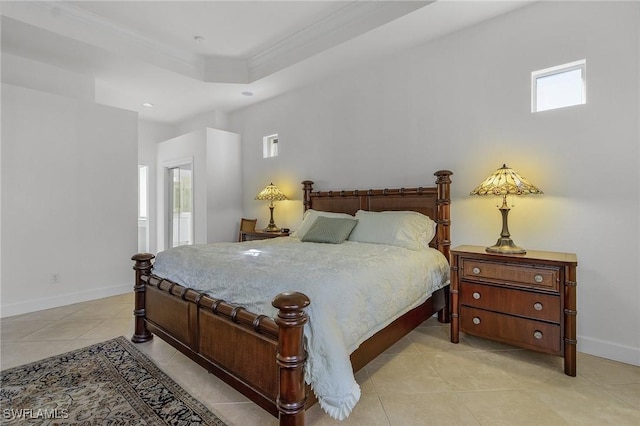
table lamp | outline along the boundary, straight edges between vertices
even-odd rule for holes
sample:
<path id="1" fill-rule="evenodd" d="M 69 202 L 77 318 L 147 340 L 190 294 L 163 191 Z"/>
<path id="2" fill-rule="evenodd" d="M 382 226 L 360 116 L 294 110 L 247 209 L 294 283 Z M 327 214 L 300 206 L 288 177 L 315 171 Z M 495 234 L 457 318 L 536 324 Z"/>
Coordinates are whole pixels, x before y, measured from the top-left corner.
<path id="1" fill-rule="evenodd" d="M 261 191 L 255 198 L 257 200 L 267 200 L 271 203 L 269 204 L 270 214 L 270 220 L 269 224 L 265 229 L 266 232 L 280 232 L 280 228 L 277 227 L 274 221 L 273 215 L 273 211 L 275 206 L 273 201 L 278 201 L 287 200 L 287 197 L 272 183 L 271 183 Z"/>
<path id="2" fill-rule="evenodd" d="M 495 245 L 486 248 L 486 252 L 508 254 L 525 254 L 526 250 L 514 244 L 510 236 L 507 219 L 510 210 L 506 199 L 507 195 L 515 195 L 542 194 L 543 192 L 525 179 L 512 169 L 504 165 L 496 171 L 470 193 L 470 195 L 498 195 L 503 197 L 503 202 L 499 209 L 502 215 L 502 229 L 500 237 Z"/>

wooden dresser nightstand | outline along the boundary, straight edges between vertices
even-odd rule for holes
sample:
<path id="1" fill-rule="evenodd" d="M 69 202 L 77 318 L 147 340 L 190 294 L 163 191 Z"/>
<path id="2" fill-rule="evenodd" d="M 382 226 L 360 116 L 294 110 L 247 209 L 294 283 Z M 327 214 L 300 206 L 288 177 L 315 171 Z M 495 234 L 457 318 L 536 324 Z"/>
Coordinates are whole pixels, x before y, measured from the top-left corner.
<path id="1" fill-rule="evenodd" d="M 564 373 L 570 376 L 576 376 L 576 276 L 577 258 L 575 254 L 531 250 L 521 255 L 511 255 L 488 253 L 483 246 L 460 246 L 451 250 L 451 301 L 452 305 L 451 342 L 458 343 L 461 332 L 521 347 L 564 357 Z"/>
<path id="2" fill-rule="evenodd" d="M 260 240 L 279 237 L 284 237 L 289 236 L 289 232 L 269 232 L 261 230 L 254 230 L 252 231 L 240 231 L 240 241 L 245 241 Z"/>

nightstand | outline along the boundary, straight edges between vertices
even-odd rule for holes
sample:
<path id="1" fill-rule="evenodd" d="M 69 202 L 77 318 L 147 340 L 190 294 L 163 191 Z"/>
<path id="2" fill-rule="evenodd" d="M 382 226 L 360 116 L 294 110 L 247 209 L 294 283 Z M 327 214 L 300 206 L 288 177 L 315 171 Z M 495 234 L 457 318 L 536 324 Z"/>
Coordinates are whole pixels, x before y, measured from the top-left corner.
<path id="1" fill-rule="evenodd" d="M 576 376 L 576 276 L 577 258 L 575 254 L 531 250 L 521 255 L 511 255 L 488 253 L 483 246 L 460 246 L 451 250 L 451 342 L 458 343 L 460 332 L 493 340 L 528 349 L 564 357 L 564 373 L 570 376 Z"/>
<path id="2" fill-rule="evenodd" d="M 255 230 L 253 231 L 240 231 L 240 240 L 243 241 L 261 240 L 279 237 L 284 237 L 289 236 L 289 232 L 269 232 L 261 230 Z"/>

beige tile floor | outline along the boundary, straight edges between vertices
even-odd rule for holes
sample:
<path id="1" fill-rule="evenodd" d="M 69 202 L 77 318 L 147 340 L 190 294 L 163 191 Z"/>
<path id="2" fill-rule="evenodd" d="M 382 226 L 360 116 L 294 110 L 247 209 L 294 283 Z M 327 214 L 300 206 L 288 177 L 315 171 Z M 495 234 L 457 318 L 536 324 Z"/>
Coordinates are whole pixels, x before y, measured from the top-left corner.
<path id="1" fill-rule="evenodd" d="M 344 422 L 333 421 L 316 405 L 307 412 L 307 424 L 316 425 L 528 425 L 640 425 L 640 368 L 580 353 L 578 357 L 578 376 L 574 378 L 563 375 L 561 358 L 518 349 L 463 335 L 458 345 L 449 343 L 449 327 L 430 319 L 385 353 L 372 362 L 356 375 L 362 390 L 362 397 L 350 417 Z M 133 294 L 128 294 L 1 319 L 1 368 L 5 369 L 123 335 L 130 337 L 133 331 L 132 318 Z M 158 338 L 138 345 L 159 367 L 232 426 L 277 425 L 275 419 Z"/>

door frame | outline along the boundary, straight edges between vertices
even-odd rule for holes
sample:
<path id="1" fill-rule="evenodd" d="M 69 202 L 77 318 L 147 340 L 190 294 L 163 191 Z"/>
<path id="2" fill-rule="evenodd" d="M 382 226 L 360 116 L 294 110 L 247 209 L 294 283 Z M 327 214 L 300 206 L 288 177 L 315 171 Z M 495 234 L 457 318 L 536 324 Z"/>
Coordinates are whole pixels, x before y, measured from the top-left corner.
<path id="1" fill-rule="evenodd" d="M 173 184 L 170 170 L 184 166 L 190 166 L 192 176 L 191 187 L 191 213 L 190 240 L 193 245 L 195 237 L 195 180 L 194 157 L 186 157 L 164 162 L 162 173 L 164 182 L 163 187 L 165 196 L 162 208 L 164 213 L 164 221 L 163 225 L 165 232 L 164 244 L 166 248 L 172 248 L 173 224 L 173 209 L 172 205 L 173 197 Z"/>

